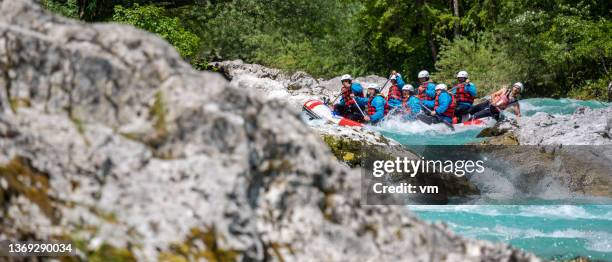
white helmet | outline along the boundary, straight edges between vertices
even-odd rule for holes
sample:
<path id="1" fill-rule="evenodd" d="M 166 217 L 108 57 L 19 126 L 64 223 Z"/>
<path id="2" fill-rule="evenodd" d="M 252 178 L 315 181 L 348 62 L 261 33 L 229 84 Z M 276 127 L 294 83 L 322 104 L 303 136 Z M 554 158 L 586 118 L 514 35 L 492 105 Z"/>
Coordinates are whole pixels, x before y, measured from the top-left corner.
<path id="1" fill-rule="evenodd" d="M 351 76 L 352 75 L 346 74 L 341 77 L 341 82 L 345 81 L 346 80 L 352 81 L 353 80 Z"/>
<path id="2" fill-rule="evenodd" d="M 435 90 L 437 91 L 438 90 L 447 90 L 447 85 L 445 84 L 439 84 L 435 86 Z"/>
<path id="3" fill-rule="evenodd" d="M 523 84 L 521 82 L 517 82 L 511 87 L 518 87 L 520 92 L 522 92 L 524 88 Z"/>
<path id="4" fill-rule="evenodd" d="M 378 85 L 374 83 L 371 83 L 367 85 L 367 88 L 370 89 L 374 89 L 378 91 L 380 91 Z"/>
<path id="5" fill-rule="evenodd" d="M 392 75 L 388 78 L 391 80 L 396 80 L 397 76 L 396 75 Z"/>
<path id="6" fill-rule="evenodd" d="M 429 72 L 425 70 L 423 70 L 418 73 L 418 78 L 429 78 Z"/>
<path id="7" fill-rule="evenodd" d="M 402 88 L 402 91 L 409 91 L 414 92 L 414 88 L 413 86 L 409 84 L 405 84 Z"/>
<path id="8" fill-rule="evenodd" d="M 468 78 L 468 73 L 465 71 L 460 71 L 458 72 L 456 77 L 459 78 Z"/>

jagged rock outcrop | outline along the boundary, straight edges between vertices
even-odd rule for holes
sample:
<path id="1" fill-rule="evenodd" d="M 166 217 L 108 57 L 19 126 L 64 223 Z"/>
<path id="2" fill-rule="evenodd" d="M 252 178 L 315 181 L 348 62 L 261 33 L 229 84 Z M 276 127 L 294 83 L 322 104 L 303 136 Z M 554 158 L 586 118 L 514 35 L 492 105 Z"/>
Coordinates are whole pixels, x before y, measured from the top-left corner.
<path id="1" fill-rule="evenodd" d="M 152 35 L 130 27 L 110 24 L 85 24 L 51 15 L 29 0 L 0 0 L 0 195 L 0 239 L 68 239 L 84 244 L 79 247 L 81 256 L 105 254 L 148 261 L 157 259 L 256 260 L 320 260 L 343 261 L 356 260 L 461 261 L 538 260 L 531 255 L 504 245 L 464 239 L 451 233 L 441 225 L 430 225 L 411 216 L 401 207 L 379 206 L 360 206 L 360 174 L 338 163 L 320 138 L 310 132 L 295 113 L 278 100 L 261 98 L 239 83 L 230 85 L 218 74 L 193 71 L 169 44 Z"/>
<path id="2" fill-rule="evenodd" d="M 498 123 L 496 126 L 483 130 L 478 136 L 483 137 L 510 136 L 517 144 L 524 145 L 612 145 L 612 107 L 608 107 L 597 109 L 593 109 L 586 107 L 580 107 L 572 115 L 552 115 L 547 113 L 541 112 L 529 117 L 524 117 L 517 119 L 512 118 Z M 488 141 L 489 144 L 502 144 L 500 138 L 496 138 L 492 141 Z"/>
<path id="3" fill-rule="evenodd" d="M 493 145 L 506 145 L 510 147 L 490 147 L 496 158 L 502 159 L 516 169 L 514 173 L 522 174 L 518 179 L 519 183 L 526 192 L 539 192 L 550 183 L 557 183 L 568 191 L 563 197 L 572 197 L 576 194 L 611 197 L 609 186 L 612 181 L 610 173 L 612 169 L 612 135 L 610 127 L 612 120 L 612 107 L 597 109 L 582 107 L 577 109 L 575 113 L 570 115 L 553 115 L 545 113 L 537 113 L 530 117 L 523 117 L 519 119 L 510 119 L 500 122 L 493 127 L 482 131 L 479 136 L 490 137 L 482 144 Z M 511 145 L 522 145 L 515 148 Z"/>
<path id="4" fill-rule="evenodd" d="M 339 94 L 341 85 L 340 76 L 329 79 L 316 79 L 304 72 L 298 71 L 291 75 L 287 75 L 277 69 L 268 68 L 257 64 L 251 64 L 245 63 L 241 60 L 234 60 L 230 61 L 214 62 L 210 65 L 219 69 L 232 83 L 236 83 L 236 86 L 241 86 L 261 91 L 263 97 L 276 98 L 280 98 L 289 102 L 288 105 L 296 110 L 300 110 L 302 105 L 309 99 L 321 99 L 325 97 L 332 99 Z M 385 85 L 386 79 L 381 77 L 372 75 L 373 76 L 358 77 L 353 81 L 361 83 L 365 86 L 369 83 L 375 83 L 381 86 Z"/>
<path id="5" fill-rule="evenodd" d="M 612 120 L 612 107 L 608 107 L 599 109 L 593 109 L 585 107 L 577 108 L 576 113 L 569 115 L 552 115 L 545 113 L 537 113 L 530 117 L 519 120 L 519 127 L 516 134 L 521 144 L 530 145 L 548 145 L 552 144 L 575 145 L 599 145 L 612 144 L 612 137 L 608 123 Z"/>

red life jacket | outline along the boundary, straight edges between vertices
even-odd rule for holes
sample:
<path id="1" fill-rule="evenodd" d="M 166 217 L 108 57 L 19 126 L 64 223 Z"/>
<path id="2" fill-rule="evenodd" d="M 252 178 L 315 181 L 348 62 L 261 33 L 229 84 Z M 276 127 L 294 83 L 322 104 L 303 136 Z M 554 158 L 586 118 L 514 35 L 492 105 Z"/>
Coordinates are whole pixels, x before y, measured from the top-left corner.
<path id="1" fill-rule="evenodd" d="M 511 95 L 511 91 L 509 90 L 501 96 L 499 97 L 501 98 L 494 102 L 496 102 L 496 104 L 500 104 L 497 107 L 502 110 L 507 108 L 509 104 L 513 103 L 517 100 L 515 99 L 517 98 L 509 96 Z"/>
<path id="2" fill-rule="evenodd" d="M 446 111 L 442 113 L 444 115 L 451 118 L 454 118 L 455 114 L 455 109 L 456 105 L 455 98 L 450 94 L 449 94 L 451 98 L 451 102 Z M 439 104 L 439 95 L 436 95 L 435 100 L 434 110 L 436 110 L 438 108 Z M 447 91 L 443 91 L 439 94 L 441 94 Z"/>
<path id="3" fill-rule="evenodd" d="M 344 92 L 342 93 L 342 97 L 344 101 L 346 106 L 348 107 L 353 105 L 354 103 L 355 105 L 355 101 L 354 99 L 350 97 L 350 95 L 352 91 L 350 90 L 346 92 Z"/>
<path id="4" fill-rule="evenodd" d="M 375 107 L 371 105 L 372 100 L 377 96 L 380 96 L 384 98 L 382 95 L 378 94 L 374 96 L 371 96 L 368 100 L 367 105 L 368 115 L 373 115 L 376 113 L 376 109 Z M 384 109 L 384 113 L 382 114 L 387 115 L 388 113 L 390 108 L 388 104 L 389 103 L 385 103 Z"/>
<path id="5" fill-rule="evenodd" d="M 465 90 L 466 83 L 460 83 L 455 86 L 455 93 L 454 97 L 456 100 L 456 102 L 464 102 L 472 104 L 474 101 L 474 97 L 469 93 Z"/>
<path id="6" fill-rule="evenodd" d="M 387 98 L 387 102 L 393 96 L 397 97 L 397 99 L 401 99 L 402 95 L 400 89 L 397 85 L 394 85 L 390 87 Z"/>
<path id="7" fill-rule="evenodd" d="M 427 88 L 427 87 L 430 82 L 423 82 L 419 87 L 417 90 L 417 96 L 421 101 L 425 101 L 425 100 L 429 101 L 430 100 L 434 100 L 426 94 Z M 421 93 L 420 89 L 422 86 L 424 89 Z"/>

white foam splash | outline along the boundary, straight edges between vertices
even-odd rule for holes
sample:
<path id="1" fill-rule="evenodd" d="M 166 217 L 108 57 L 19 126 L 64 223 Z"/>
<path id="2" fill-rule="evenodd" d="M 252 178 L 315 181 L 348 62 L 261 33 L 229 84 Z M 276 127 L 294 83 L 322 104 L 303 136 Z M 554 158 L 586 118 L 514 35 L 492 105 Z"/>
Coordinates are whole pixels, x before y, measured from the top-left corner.
<path id="1" fill-rule="evenodd" d="M 407 121 L 403 119 L 401 115 L 389 115 L 376 127 L 383 131 L 401 134 L 425 134 L 433 136 L 455 134 L 472 130 L 482 129 L 485 127 L 476 125 L 467 126 L 459 125 L 455 125 L 455 131 L 451 130 L 447 125 L 441 123 L 437 124 L 430 125 L 417 120 L 411 121 Z"/>
<path id="2" fill-rule="evenodd" d="M 612 233 L 601 231 L 585 231 L 574 229 L 557 230 L 550 232 L 545 232 L 533 229 L 522 229 L 500 226 L 498 225 L 492 229 L 492 231 L 499 234 L 507 237 L 508 241 L 514 239 L 544 238 L 567 239 L 582 239 L 586 241 L 585 249 L 598 252 L 612 252 Z"/>
<path id="3" fill-rule="evenodd" d="M 589 212 L 584 207 L 572 205 L 526 205 L 522 206 L 516 205 L 447 205 L 443 206 L 437 205 L 409 205 L 407 206 L 411 211 L 418 212 L 428 212 L 447 213 L 451 212 L 462 213 L 468 213 L 487 216 L 503 216 L 528 217 L 548 219 L 552 218 L 566 220 L 575 220 L 582 219 L 597 220 L 612 221 L 612 211 L 602 212 Z M 609 206 L 594 206 L 593 207 L 604 209 Z"/>
<path id="4" fill-rule="evenodd" d="M 561 219 L 571 220 L 580 219 L 592 219 L 601 220 L 612 221 L 612 212 L 610 211 L 604 214 L 598 214 L 589 212 L 584 208 L 580 206 L 568 205 L 546 205 L 544 206 L 521 206 L 518 214 L 516 214 L 517 216 L 530 217 L 556 218 Z"/>
<path id="5" fill-rule="evenodd" d="M 609 253 L 612 252 L 612 233 L 603 231 L 580 230 L 571 228 L 546 232 L 531 228 L 524 229 L 499 225 L 492 227 L 483 227 L 458 224 L 450 222 L 448 226 L 455 231 L 470 237 L 482 237 L 486 236 L 495 238 L 507 242 L 514 240 L 540 238 L 563 239 L 579 239 L 585 241 L 584 247 L 586 250 L 605 253 Z"/>

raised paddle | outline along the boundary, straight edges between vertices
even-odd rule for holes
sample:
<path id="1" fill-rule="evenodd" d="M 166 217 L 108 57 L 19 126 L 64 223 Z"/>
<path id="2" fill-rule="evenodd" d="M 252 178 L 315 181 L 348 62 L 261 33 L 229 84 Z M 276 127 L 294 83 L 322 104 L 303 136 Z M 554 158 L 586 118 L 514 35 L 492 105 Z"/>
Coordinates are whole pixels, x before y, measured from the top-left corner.
<path id="1" fill-rule="evenodd" d="M 330 106 L 333 106 L 334 104 L 342 94 L 342 91 L 341 93 L 337 95 L 333 101 L 332 100 L 331 104 L 327 104 Z"/>
<path id="2" fill-rule="evenodd" d="M 390 78 L 389 78 L 382 87 L 380 93 L 381 94 L 383 94 L 384 90 L 386 86 L 390 80 Z"/>

